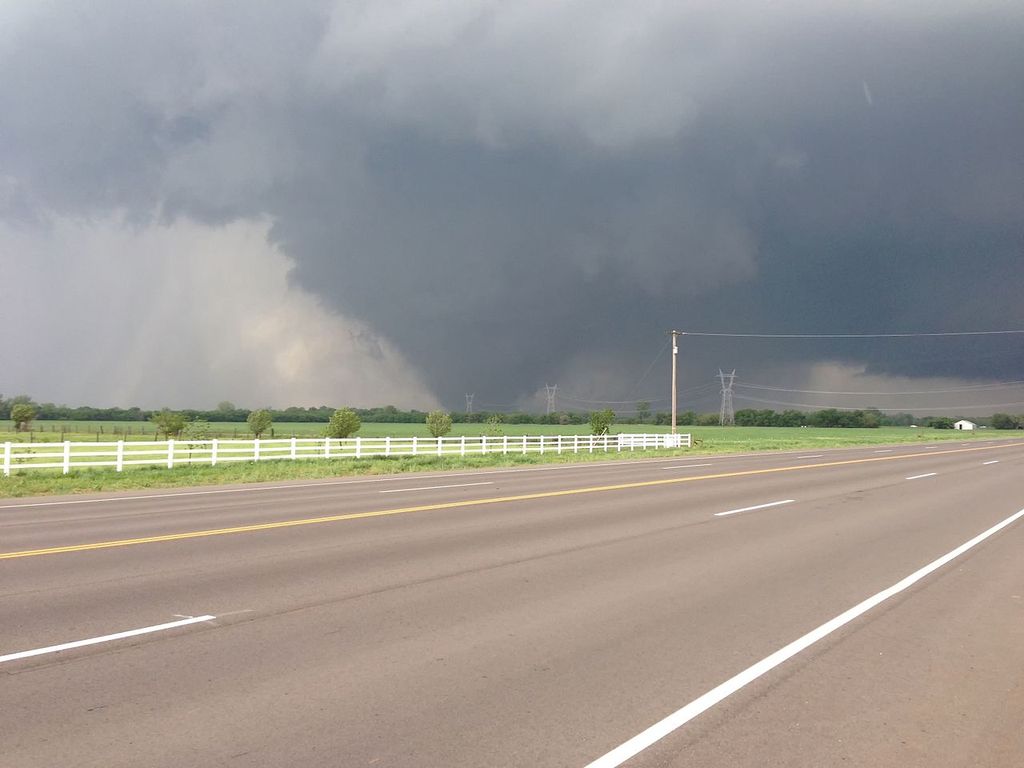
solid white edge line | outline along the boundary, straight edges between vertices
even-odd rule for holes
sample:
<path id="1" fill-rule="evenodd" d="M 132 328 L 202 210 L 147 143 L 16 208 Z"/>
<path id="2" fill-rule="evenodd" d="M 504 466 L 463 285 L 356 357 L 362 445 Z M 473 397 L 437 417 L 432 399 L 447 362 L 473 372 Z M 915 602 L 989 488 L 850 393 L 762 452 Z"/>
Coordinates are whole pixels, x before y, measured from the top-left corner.
<path id="1" fill-rule="evenodd" d="M 410 488 L 390 489 L 378 491 L 380 493 L 390 493 L 409 492 L 431 490 L 478 486 L 493 484 L 493 481 L 485 481 L 481 482 L 444 485 Z"/>
<path id="2" fill-rule="evenodd" d="M 751 511 L 793 503 L 795 499 L 788 499 L 752 506 L 722 512 L 714 513 L 715 516 L 726 516 L 744 512 Z"/>
<path id="3" fill-rule="evenodd" d="M 1 663 L 97 644 L 171 629 L 212 620 L 217 617 L 212 615 L 205 615 L 197 617 L 190 617 L 178 621 L 157 625 L 56 645 L 26 651 L 18 652 L 0 656 Z"/>
<path id="4" fill-rule="evenodd" d="M 816 458 L 823 457 L 823 454 L 816 454 L 814 455 L 808 455 L 798 456 L 794 458 L 801 459 Z"/>
<path id="5" fill-rule="evenodd" d="M 938 474 L 935 472 L 926 473 L 907 477 L 906 476 L 905 480 L 915 480 L 935 476 Z"/>
<path id="6" fill-rule="evenodd" d="M 983 465 L 989 465 L 994 464 L 1000 462 L 997 460 L 992 460 L 988 461 L 982 462 Z"/>
<path id="7" fill-rule="evenodd" d="M 589 764 L 584 768 L 615 768 L 731 695 L 807 648 L 836 631 L 883 602 L 904 591 L 919 581 L 1024 516 L 1024 508 L 943 556 L 935 560 L 888 588 L 870 597 L 746 669 Z"/>
<path id="8" fill-rule="evenodd" d="M 713 466 L 713 463 L 704 463 L 700 464 L 694 464 L 671 466 L 661 468 L 664 470 L 669 470 L 687 468 L 695 468 Z"/>
<path id="9" fill-rule="evenodd" d="M 875 450 L 874 453 L 884 453 L 893 452 L 894 449 L 885 449 L 881 450 Z"/>

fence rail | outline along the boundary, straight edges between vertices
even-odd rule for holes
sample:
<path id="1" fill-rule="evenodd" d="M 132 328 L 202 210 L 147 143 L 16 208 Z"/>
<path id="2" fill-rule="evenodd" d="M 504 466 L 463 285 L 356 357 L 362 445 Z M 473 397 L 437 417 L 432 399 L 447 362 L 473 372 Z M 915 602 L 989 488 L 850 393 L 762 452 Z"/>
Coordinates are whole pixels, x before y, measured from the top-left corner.
<path id="1" fill-rule="evenodd" d="M 348 438 L 232 439 L 145 441 L 29 443 L 4 442 L 2 459 L 3 475 L 8 476 L 14 471 L 38 469 L 61 469 L 65 475 L 73 469 L 114 467 L 119 472 L 128 466 L 145 465 L 175 466 L 194 464 L 216 465 L 229 462 L 312 459 L 335 459 L 432 455 L 437 456 L 463 456 L 488 454 L 567 453 L 585 453 L 692 447 L 690 434 L 619 434 L 615 435 L 497 436 L 471 436 L 432 438 L 412 437 Z"/>

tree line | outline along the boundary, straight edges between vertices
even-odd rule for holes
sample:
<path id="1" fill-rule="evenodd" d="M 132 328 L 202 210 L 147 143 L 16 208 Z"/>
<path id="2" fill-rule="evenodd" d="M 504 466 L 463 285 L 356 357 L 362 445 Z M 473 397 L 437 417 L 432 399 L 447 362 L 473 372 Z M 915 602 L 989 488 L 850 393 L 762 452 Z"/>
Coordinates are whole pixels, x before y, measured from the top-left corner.
<path id="1" fill-rule="evenodd" d="M 240 408 L 230 401 L 223 401 L 214 409 L 153 410 L 136 407 L 97 408 L 90 406 L 72 407 L 50 403 L 36 403 L 30 396 L 20 395 L 8 399 L 0 394 L 0 420 L 90 421 L 154 422 L 154 417 L 169 412 L 180 415 L 184 423 L 211 422 L 247 423 L 254 409 Z M 886 414 L 877 409 L 844 411 L 832 408 L 814 411 L 755 409 L 742 409 L 735 412 L 736 426 L 870 428 L 886 426 L 917 426 L 952 429 L 955 419 L 935 416 L 917 418 L 911 413 Z M 446 412 L 452 423 L 582 425 L 591 423 L 594 413 L 606 414 L 607 408 L 600 411 L 560 411 L 547 414 L 490 411 L 466 412 Z M 330 423 L 339 409 L 322 405 L 314 407 L 261 408 L 255 410 L 268 415 L 273 423 Z M 404 410 L 392 405 L 370 408 L 347 408 L 363 423 L 425 423 L 429 414 L 418 409 Z M 613 415 L 619 424 L 644 424 L 667 425 L 671 423 L 671 414 L 665 411 L 652 412 L 649 403 L 641 401 L 631 413 Z M 988 418 L 973 418 L 975 422 L 997 429 L 1024 429 L 1024 416 L 997 413 Z M 710 426 L 719 424 L 719 414 L 685 410 L 676 415 L 679 426 Z"/>

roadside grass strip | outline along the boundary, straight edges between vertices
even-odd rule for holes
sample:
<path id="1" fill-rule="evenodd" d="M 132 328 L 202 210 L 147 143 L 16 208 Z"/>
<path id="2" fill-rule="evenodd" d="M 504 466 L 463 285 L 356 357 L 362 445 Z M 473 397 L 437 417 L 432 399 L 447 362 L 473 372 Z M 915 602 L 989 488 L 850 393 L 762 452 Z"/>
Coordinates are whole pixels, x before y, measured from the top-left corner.
<path id="1" fill-rule="evenodd" d="M 0 560 L 14 559 L 112 548 L 270 530 L 431 511 L 517 502 L 595 493 L 663 486 L 716 479 L 753 476 L 805 470 L 893 461 L 939 455 L 934 453 L 861 458 L 811 464 L 766 468 L 642 481 L 504 496 L 420 505 L 381 510 L 296 519 L 134 538 L 69 545 L 0 553 Z M 944 454 L 964 453 L 998 449 L 1010 445 L 970 448 L 958 448 L 940 452 Z"/>

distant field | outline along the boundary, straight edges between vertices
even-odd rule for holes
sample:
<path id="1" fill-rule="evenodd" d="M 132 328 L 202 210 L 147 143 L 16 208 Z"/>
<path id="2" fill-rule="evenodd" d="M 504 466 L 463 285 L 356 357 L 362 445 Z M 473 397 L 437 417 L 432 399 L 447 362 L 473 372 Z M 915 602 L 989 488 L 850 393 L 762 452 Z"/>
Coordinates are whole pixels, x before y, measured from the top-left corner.
<path id="1" fill-rule="evenodd" d="M 963 440 L 1000 436 L 1013 436 L 1013 432 L 1003 432 L 986 429 L 968 432 L 901 427 L 883 427 L 875 429 L 857 429 L 794 427 L 724 427 L 680 426 L 678 431 L 692 434 L 701 444 L 697 447 L 712 451 L 757 450 L 871 444 L 881 442 L 897 443 L 954 439 Z M 155 428 L 148 422 L 97 421 L 93 422 L 35 421 L 33 425 L 32 441 L 49 442 L 63 439 L 75 441 L 155 440 Z M 452 436 L 489 434 L 520 435 L 557 435 L 590 434 L 589 425 L 502 424 L 499 428 L 477 423 L 463 424 L 455 423 L 451 432 Z M 425 424 L 389 423 L 364 423 L 357 434 L 363 437 L 392 437 L 430 436 Z M 275 437 L 323 437 L 327 425 L 322 423 L 275 423 L 273 430 Z M 210 422 L 211 437 L 251 437 L 246 424 L 235 422 Z M 615 424 L 612 433 L 631 432 L 662 433 L 670 431 L 666 425 Z M 28 435 L 13 432 L 13 422 L 0 420 L 0 441 L 28 441 Z"/>
<path id="2" fill-rule="evenodd" d="M 923 443 L 950 440 L 964 441 L 976 439 L 991 439 L 997 437 L 1012 437 L 1019 433 L 990 430 L 964 431 L 901 427 L 883 427 L 871 429 L 793 427 L 704 427 L 680 427 L 681 432 L 692 433 L 695 443 L 694 449 L 704 452 L 740 452 L 770 450 L 805 449 L 893 443 Z"/>
<path id="3" fill-rule="evenodd" d="M 93 422 L 37 421 L 33 423 L 32 440 L 40 442 L 66 440 L 79 441 L 155 440 L 155 427 L 148 422 L 97 421 Z M 425 424 L 391 423 L 364 423 L 357 434 L 362 437 L 392 437 L 431 436 Z M 557 435 L 590 434 L 589 425 L 560 425 L 510 424 L 501 426 L 499 435 Z M 273 424 L 274 437 L 323 437 L 327 425 L 323 423 L 284 422 Z M 210 422 L 211 437 L 231 438 L 236 437 L 242 439 L 252 437 L 245 422 Z M 493 428 L 485 424 L 457 424 L 453 425 L 451 436 L 493 434 Z M 13 422 L 0 420 L 0 441 L 27 441 L 29 435 L 13 433 Z M 612 432 L 668 432 L 668 426 L 638 425 L 616 425 Z"/>
<path id="4" fill-rule="evenodd" d="M 384 458 L 248 462 L 213 467 L 194 465 L 171 469 L 156 467 L 132 467 L 119 474 L 112 469 L 76 470 L 65 476 L 59 470 L 15 471 L 10 478 L 0 477 L 0 497 L 20 496 L 270 481 L 429 470 L 438 471 L 455 469 L 543 463 L 618 459 L 749 452 L 779 450 L 812 451 L 829 447 L 905 443 L 927 444 L 942 441 L 964 441 L 1018 437 L 1020 433 L 990 430 L 967 432 L 913 428 L 846 429 L 750 427 L 682 427 L 680 432 L 693 434 L 694 448 L 629 453 L 565 455 L 509 455 Z M 69 440 L 98 441 L 116 440 L 122 428 L 146 429 L 145 435 L 129 434 L 129 440 L 152 439 L 151 424 L 116 422 L 62 422 L 54 425 L 57 431 L 33 432 L 34 442 L 59 440 L 64 427 L 64 437 Z M 429 435 L 424 424 L 365 424 L 358 434 L 365 437 Z M 587 434 L 587 426 L 509 425 L 503 428 L 508 436 L 528 434 Z M 276 437 L 321 437 L 325 425 L 304 423 L 276 424 Z M 219 437 L 248 436 L 243 426 L 235 423 L 212 424 Z M 652 425 L 616 425 L 615 432 L 666 432 L 668 427 Z M 477 435 L 488 429 L 484 424 L 454 425 L 453 435 Z M 26 435 L 14 435 L 10 422 L 0 422 L 0 441 L 28 439 Z"/>

